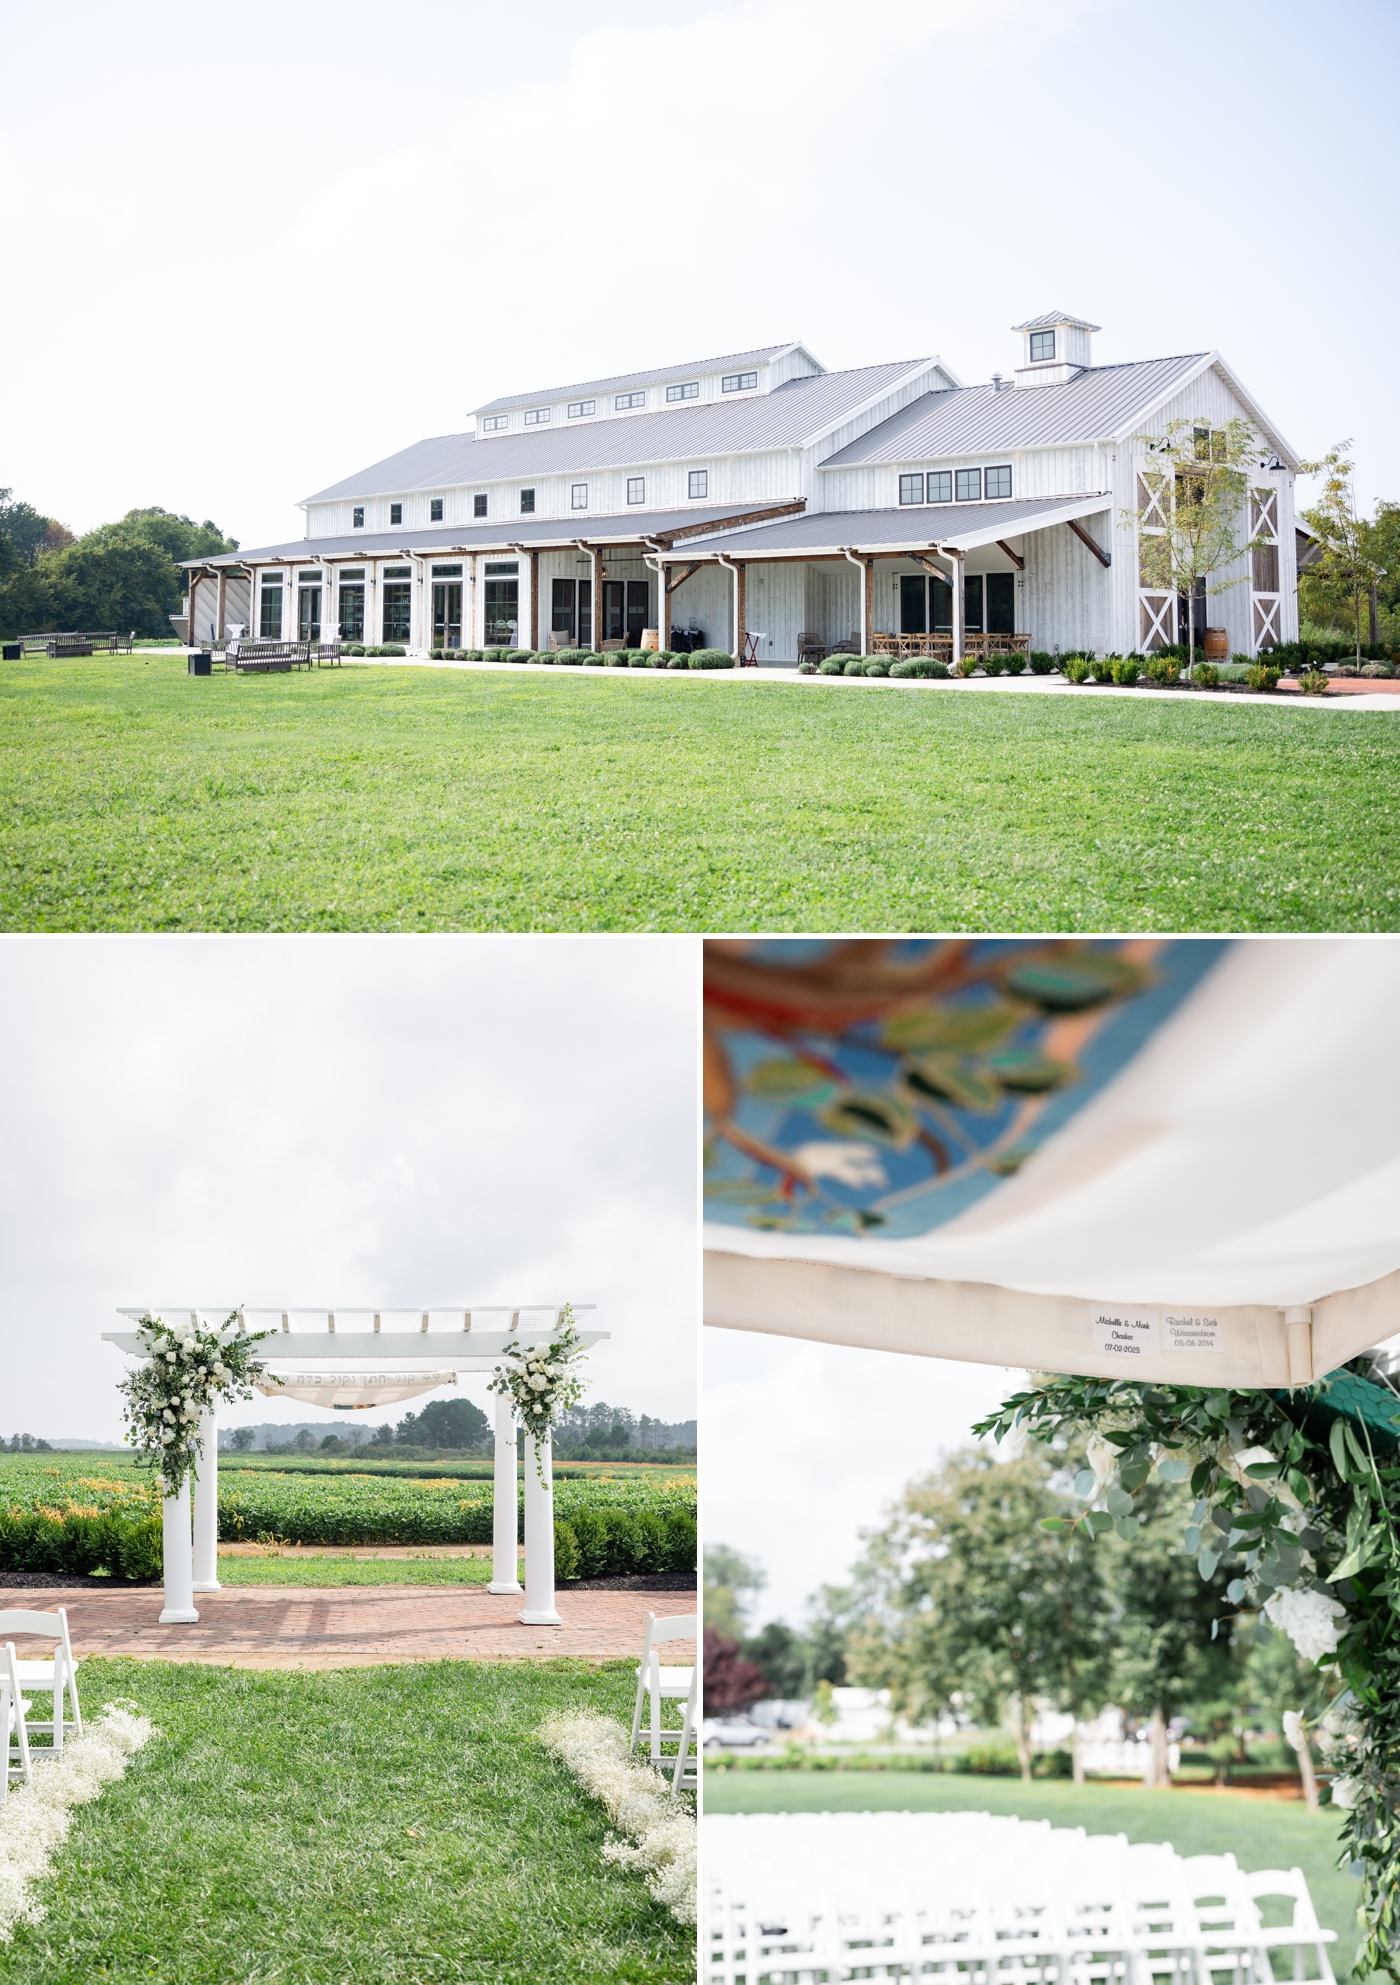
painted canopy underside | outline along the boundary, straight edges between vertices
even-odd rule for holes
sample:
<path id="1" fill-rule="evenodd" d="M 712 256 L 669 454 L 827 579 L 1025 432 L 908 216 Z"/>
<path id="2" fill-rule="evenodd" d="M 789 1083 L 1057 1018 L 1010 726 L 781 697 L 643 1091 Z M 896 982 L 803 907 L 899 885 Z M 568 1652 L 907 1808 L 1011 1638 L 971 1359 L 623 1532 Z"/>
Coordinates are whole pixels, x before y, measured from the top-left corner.
<path id="1" fill-rule="evenodd" d="M 1028 1054 L 1068 1042 L 1079 1073 L 1054 1099 L 1006 1099 L 1032 1127 L 1031 1149 L 972 1127 L 970 1156 L 930 1181 L 897 1172 L 909 1156 L 853 1134 L 838 1091 L 806 1116 L 758 1098 L 759 1142 L 802 1153 L 836 1210 L 777 1231 L 756 1225 L 744 1199 L 772 1170 L 721 1156 L 733 1198 L 719 1198 L 706 1229 L 705 1321 L 718 1325 L 1002 1366 L 1202 1384 L 1278 1386 L 1307 1381 L 1400 1330 L 1400 1060 L 1388 1036 L 1400 989 L 1400 940 L 1149 940 L 1105 949 L 1135 956 L 1149 975 L 1143 989 L 1074 1024 L 1041 1015 Z M 708 1004 L 738 1081 L 733 1121 L 742 1128 L 759 1059 L 798 1052 L 850 1071 L 866 1053 L 863 1079 L 875 1086 L 870 1029 L 774 1031 L 771 1012 L 753 1023 Z M 797 968 L 821 952 L 809 942 L 726 948 L 729 959 Z M 954 1158 L 958 1113 L 943 1105 L 928 1119 Z M 1114 1317 L 1138 1331 L 1132 1356 L 1110 1350 Z M 864 1232 L 839 1230 L 850 1206 L 884 1221 Z M 1311 1307 L 1311 1330 L 1287 1327 L 1285 1312 Z"/>

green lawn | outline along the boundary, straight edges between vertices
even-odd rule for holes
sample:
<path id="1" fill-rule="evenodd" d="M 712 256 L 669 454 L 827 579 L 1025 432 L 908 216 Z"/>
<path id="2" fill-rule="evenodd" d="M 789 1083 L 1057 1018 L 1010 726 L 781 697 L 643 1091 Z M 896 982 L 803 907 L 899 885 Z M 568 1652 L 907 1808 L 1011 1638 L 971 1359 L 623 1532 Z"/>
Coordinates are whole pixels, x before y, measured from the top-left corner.
<path id="1" fill-rule="evenodd" d="M 1322 1923 L 1339 1934 L 1331 1955 L 1338 1977 L 1347 1976 L 1358 1938 L 1355 1915 L 1361 1885 L 1336 1867 L 1338 1815 L 1309 1812 L 1303 1804 L 1220 1791 L 1152 1793 L 1121 1786 L 1042 1781 L 1026 1786 L 1015 1780 L 946 1774 L 800 1771 L 751 1773 L 710 1769 L 704 1775 L 704 1807 L 708 1813 L 890 1810 L 984 1811 L 1050 1821 L 1053 1826 L 1082 1826 L 1090 1833 L 1125 1833 L 1130 1841 L 1168 1841 L 1182 1854 L 1233 1852 L 1244 1869 L 1302 1867 Z"/>
<path id="2" fill-rule="evenodd" d="M 328 1554 L 263 1558 L 219 1555 L 218 1576 L 223 1586 L 300 1586 L 323 1587 L 378 1585 L 487 1586 L 493 1574 L 491 1557 L 462 1557 L 423 1559 L 359 1559 Z"/>
<path id="3" fill-rule="evenodd" d="M 708 681 L 687 675 L 493 673 L 365 666 L 291 676 L 187 678 L 182 658 L 153 655 L 4 665 L 0 796 L 5 824 L 0 927 L 23 930 L 879 929 L 1356 930 L 1399 928 L 1400 714 L 987 693 Z"/>
<path id="4" fill-rule="evenodd" d="M 81 1668 L 85 1705 L 132 1696 L 161 1731 L 95 1805 L 77 1809 L 72 1832 L 40 1892 L 49 1914 L 0 1948 L 0 1980 L 33 1985 L 345 1985 L 534 1984 L 555 1981 L 667 1985 L 693 1977 L 694 1937 L 651 1900 L 640 1877 L 603 1868 L 604 1813 L 533 1740 L 541 1720 L 553 1707 L 586 1706 L 628 1719 L 633 1690 L 629 1665 L 446 1663 L 308 1674 L 242 1672 L 176 1664 L 93 1660 Z"/>

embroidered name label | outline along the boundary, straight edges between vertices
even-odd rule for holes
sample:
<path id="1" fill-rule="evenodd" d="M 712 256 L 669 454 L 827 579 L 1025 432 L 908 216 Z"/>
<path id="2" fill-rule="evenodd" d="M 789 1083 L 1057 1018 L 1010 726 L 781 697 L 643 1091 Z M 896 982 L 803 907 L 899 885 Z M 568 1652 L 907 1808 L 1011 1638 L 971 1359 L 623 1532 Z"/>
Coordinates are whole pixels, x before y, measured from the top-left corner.
<path id="1" fill-rule="evenodd" d="M 1130 1361 L 1144 1356 L 1157 1354 L 1161 1348 L 1161 1313 L 1154 1309 L 1100 1305 L 1089 1307 L 1091 1333 L 1095 1350 L 1100 1353 Z"/>
<path id="2" fill-rule="evenodd" d="M 1168 1351 L 1201 1351 L 1218 1352 L 1223 1349 L 1223 1325 L 1218 1316 L 1196 1314 L 1164 1312 L 1162 1320 L 1163 1348 Z"/>

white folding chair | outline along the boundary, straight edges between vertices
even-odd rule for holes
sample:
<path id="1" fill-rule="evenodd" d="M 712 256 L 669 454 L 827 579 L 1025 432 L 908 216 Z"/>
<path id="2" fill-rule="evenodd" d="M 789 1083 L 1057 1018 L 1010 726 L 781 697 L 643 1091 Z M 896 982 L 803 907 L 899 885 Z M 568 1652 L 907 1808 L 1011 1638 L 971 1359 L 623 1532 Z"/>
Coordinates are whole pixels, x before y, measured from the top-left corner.
<path id="1" fill-rule="evenodd" d="M 649 1705 L 649 1757 L 654 1764 L 675 1762 L 662 1746 L 680 1737 L 680 1731 L 673 1727 L 664 1730 L 661 1721 L 662 1702 L 666 1700 L 683 1701 L 689 1696 L 695 1676 L 694 1666 L 661 1666 L 657 1650 L 658 1645 L 669 1640 L 697 1640 L 699 1627 L 698 1615 L 659 1617 L 649 1611 L 641 1661 L 637 1669 L 638 1682 L 629 1752 L 635 1752 L 640 1737 L 644 1697 Z"/>
<path id="2" fill-rule="evenodd" d="M 6 1769 L 0 1776 L 0 1803 L 7 1798 L 10 1778 L 17 1777 L 28 1783 L 31 1778 L 31 1764 L 26 1723 L 28 1704 L 20 1693 L 14 1644 L 10 1642 L 5 1645 L 0 1663 L 0 1728 L 4 1734 Z"/>
<path id="3" fill-rule="evenodd" d="M 29 1721 L 29 1734 L 49 1734 L 55 1754 L 61 1753 L 65 1729 L 80 1737 L 83 1729 L 76 1682 L 76 1662 L 72 1654 L 66 1610 L 62 1607 L 51 1613 L 11 1610 L 0 1612 L 0 1636 L 23 1634 L 52 1638 L 56 1644 L 51 1658 L 16 1658 L 18 1686 L 52 1691 L 52 1718 L 48 1721 Z M 66 1717 L 65 1697 L 72 1708 L 72 1717 Z"/>
<path id="4" fill-rule="evenodd" d="M 697 1789 L 699 1780 L 699 1755 L 696 1730 L 699 1684 L 699 1668 L 693 1669 L 671 1782 L 671 1795 L 673 1799 L 681 1789 Z"/>

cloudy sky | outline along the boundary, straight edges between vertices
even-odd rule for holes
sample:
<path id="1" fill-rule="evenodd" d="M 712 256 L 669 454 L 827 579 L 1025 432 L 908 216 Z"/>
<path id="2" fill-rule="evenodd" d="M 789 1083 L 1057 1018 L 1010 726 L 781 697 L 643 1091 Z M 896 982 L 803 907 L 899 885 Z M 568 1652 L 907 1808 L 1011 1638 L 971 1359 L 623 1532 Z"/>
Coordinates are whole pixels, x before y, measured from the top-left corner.
<path id="1" fill-rule="evenodd" d="M 504 9 L 469 0 L 237 0 L 217 8 L 167 0 L 72 0 L 60 9 L 0 1 L 9 90 L 0 142 L 0 219 L 12 289 L 39 300 L 0 318 L 0 483 L 79 530 L 146 503 L 214 519 L 249 547 L 301 534 L 297 500 L 421 437 L 464 430 L 470 409 L 493 395 L 802 337 L 830 368 L 939 353 L 970 383 L 1016 362 L 1010 325 L 1053 306 L 1099 322 L 1099 361 L 1221 348 L 1293 445 L 1308 455 L 1355 434 L 1362 497 L 1400 496 L 1400 401 L 1392 359 L 1397 297 L 1391 118 L 1400 29 L 1394 0 L 1178 0 L 1168 9 L 1119 0 L 870 0 L 857 12 L 829 0 L 563 0 Z"/>
<path id="2" fill-rule="evenodd" d="M 674 1421 L 695 1415 L 696 954 L 687 938 L 148 938 L 0 939 L 0 1010 L 6 1131 L 0 1150 L 0 1434 L 119 1439 L 117 1381 L 127 1361 L 100 1334 L 123 1326 L 115 1308 L 138 1303 L 363 1305 L 591 1301 L 611 1339 L 592 1353 L 592 1397 Z M 226 1413 L 227 1422 L 316 1418 L 315 1409 L 261 1399 Z M 485 1378 L 463 1385 L 484 1406 Z M 404 1406 L 356 1420 L 398 1419 Z"/>

